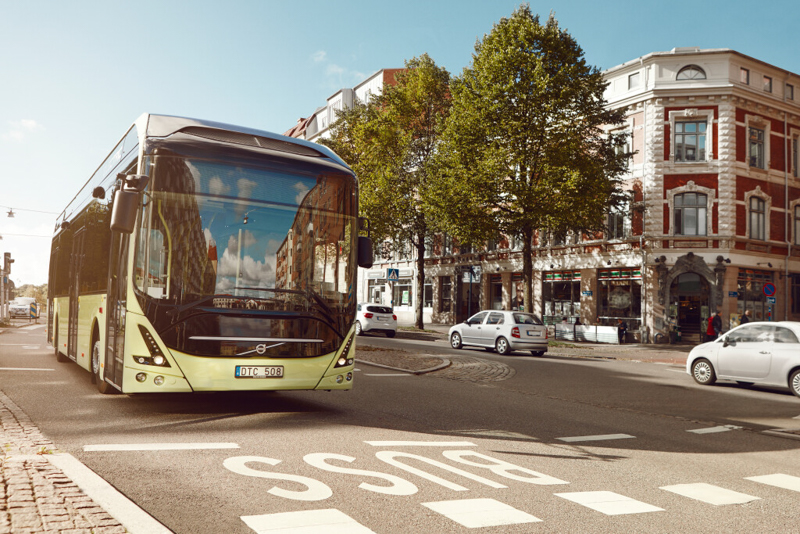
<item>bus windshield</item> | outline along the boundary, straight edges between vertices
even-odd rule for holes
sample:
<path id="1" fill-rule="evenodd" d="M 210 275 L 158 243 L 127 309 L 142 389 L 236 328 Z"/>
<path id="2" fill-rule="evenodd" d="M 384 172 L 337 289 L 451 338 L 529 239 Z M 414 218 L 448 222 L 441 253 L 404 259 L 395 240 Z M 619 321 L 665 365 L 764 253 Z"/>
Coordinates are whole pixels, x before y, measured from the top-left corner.
<path id="1" fill-rule="evenodd" d="M 354 292 L 348 281 L 352 280 L 356 264 L 354 249 L 356 213 L 354 177 L 322 168 L 312 171 L 284 170 L 280 166 L 231 164 L 221 161 L 165 155 L 154 157 L 148 194 L 143 207 L 137 243 L 135 282 L 141 298 L 175 306 L 179 309 L 201 303 L 205 307 L 268 310 L 296 310 L 317 303 L 338 315 L 353 306 Z"/>

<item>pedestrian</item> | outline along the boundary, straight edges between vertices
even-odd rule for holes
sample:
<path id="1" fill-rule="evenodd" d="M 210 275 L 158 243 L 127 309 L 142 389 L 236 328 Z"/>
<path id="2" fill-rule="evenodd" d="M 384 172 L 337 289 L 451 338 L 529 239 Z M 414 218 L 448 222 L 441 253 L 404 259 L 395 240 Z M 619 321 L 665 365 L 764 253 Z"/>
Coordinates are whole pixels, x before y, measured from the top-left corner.
<path id="1" fill-rule="evenodd" d="M 574 324 L 577 325 L 582 325 L 582 324 L 579 318 L 577 319 L 576 320 Z"/>
<path id="2" fill-rule="evenodd" d="M 751 317 L 751 310 L 746 310 L 741 318 L 740 323 L 741 324 L 746 324 L 750 322 L 751 320 L 750 315 Z"/>
<path id="3" fill-rule="evenodd" d="M 716 335 L 714 331 L 713 322 L 714 316 L 709 316 L 707 323 L 707 327 L 706 332 L 707 341 L 713 341 L 716 339 Z"/>
<path id="4" fill-rule="evenodd" d="M 625 342 L 627 331 L 627 326 L 622 319 L 618 319 L 618 325 L 617 323 L 618 333 L 618 339 L 620 344 L 624 344 Z"/>
<path id="5" fill-rule="evenodd" d="M 722 332 L 722 321 L 721 312 L 717 311 L 712 320 L 712 325 L 715 337 L 715 340 Z"/>
<path id="6" fill-rule="evenodd" d="M 568 319 L 565 315 L 562 319 L 562 324 L 566 325 L 567 323 L 568 325 Z"/>

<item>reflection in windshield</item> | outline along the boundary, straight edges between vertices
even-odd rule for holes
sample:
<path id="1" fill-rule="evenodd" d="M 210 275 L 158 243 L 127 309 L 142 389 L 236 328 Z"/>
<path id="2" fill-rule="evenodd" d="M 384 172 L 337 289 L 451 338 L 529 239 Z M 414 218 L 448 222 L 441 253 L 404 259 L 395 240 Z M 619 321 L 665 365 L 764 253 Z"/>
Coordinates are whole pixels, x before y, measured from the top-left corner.
<path id="1" fill-rule="evenodd" d="M 156 158 L 148 199 L 144 207 L 137 251 L 136 282 L 140 292 L 166 304 L 186 305 L 212 297 L 206 306 L 271 310 L 292 308 L 293 303 L 308 302 L 315 294 L 326 307 L 348 307 L 352 298 L 350 283 L 354 276 L 355 260 L 353 253 L 355 204 L 353 178 L 347 175 L 290 173 L 272 168 L 236 166 L 218 162 L 162 156 Z"/>

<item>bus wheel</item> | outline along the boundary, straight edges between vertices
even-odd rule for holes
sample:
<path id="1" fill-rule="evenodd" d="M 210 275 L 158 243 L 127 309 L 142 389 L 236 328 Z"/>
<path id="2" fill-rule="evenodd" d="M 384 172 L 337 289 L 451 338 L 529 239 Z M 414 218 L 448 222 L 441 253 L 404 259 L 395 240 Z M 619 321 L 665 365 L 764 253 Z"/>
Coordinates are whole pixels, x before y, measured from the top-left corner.
<path id="1" fill-rule="evenodd" d="M 54 349 L 57 362 L 62 363 L 69 362 L 69 358 L 64 355 L 59 351 L 58 337 L 57 332 L 54 334 L 53 341 Z"/>
<path id="2" fill-rule="evenodd" d="M 100 375 L 101 364 L 100 360 L 101 356 L 101 345 L 99 341 L 95 341 L 93 345 L 91 365 L 92 367 L 93 381 L 96 383 L 98 391 L 102 394 L 107 394 L 112 393 L 114 388 L 103 379 Z"/>

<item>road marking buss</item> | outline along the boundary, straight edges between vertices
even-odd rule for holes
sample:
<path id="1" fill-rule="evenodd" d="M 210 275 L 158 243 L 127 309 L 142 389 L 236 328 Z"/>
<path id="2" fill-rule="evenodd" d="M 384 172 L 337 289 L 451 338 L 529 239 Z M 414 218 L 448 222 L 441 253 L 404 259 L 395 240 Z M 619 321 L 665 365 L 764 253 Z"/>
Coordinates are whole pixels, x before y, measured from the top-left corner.
<path id="1" fill-rule="evenodd" d="M 58 217 L 51 249 L 48 304 L 48 337 L 60 362 L 73 361 L 90 372 L 101 393 L 135 393 L 258 390 L 345 390 L 352 389 L 357 266 L 372 266 L 372 240 L 358 233 L 364 222 L 358 218 L 358 183 L 350 167 L 324 146 L 261 131 L 193 119 L 145 114 L 137 120 Z"/>

